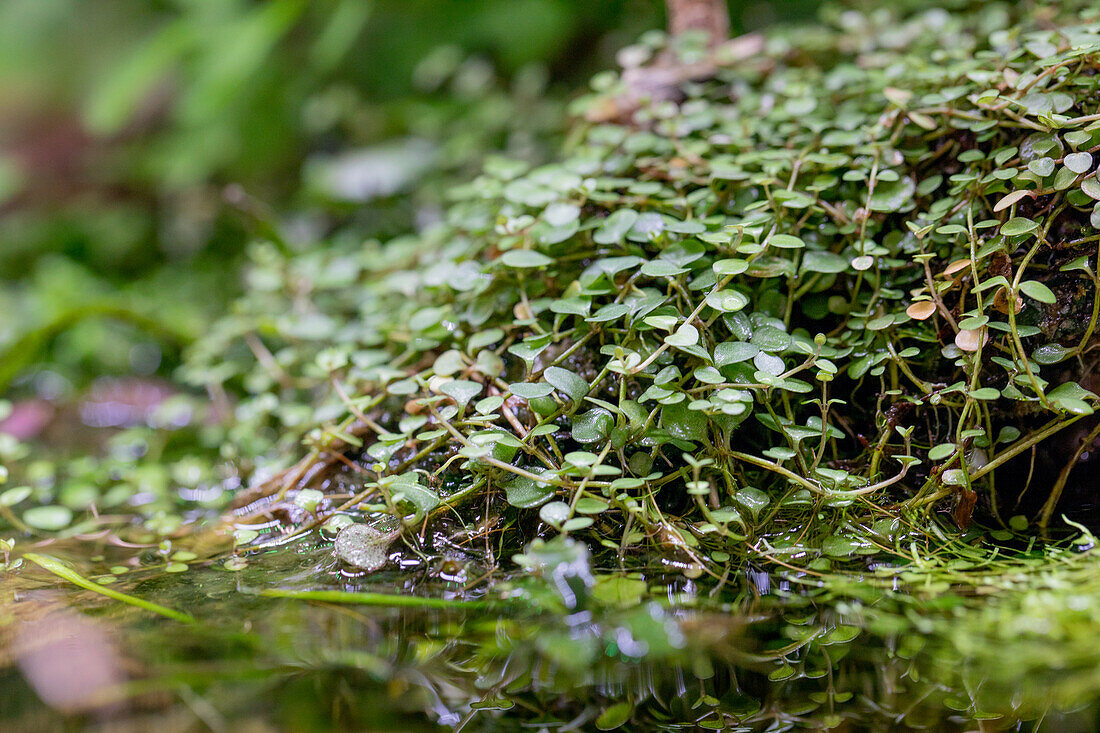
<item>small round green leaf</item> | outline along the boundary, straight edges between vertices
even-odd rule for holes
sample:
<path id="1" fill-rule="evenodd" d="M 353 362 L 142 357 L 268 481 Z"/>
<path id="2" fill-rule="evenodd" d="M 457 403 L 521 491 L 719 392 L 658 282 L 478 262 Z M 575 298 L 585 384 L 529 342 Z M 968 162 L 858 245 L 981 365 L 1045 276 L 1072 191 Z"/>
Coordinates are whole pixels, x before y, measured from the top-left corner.
<path id="1" fill-rule="evenodd" d="M 544 267 L 554 262 L 551 258 L 538 252 L 530 250 L 511 250 L 501 255 L 501 261 L 506 265 L 513 268 L 533 268 Z"/>
<path id="2" fill-rule="evenodd" d="M 1057 299 L 1054 293 L 1044 284 L 1037 281 L 1025 281 L 1019 284 L 1019 290 L 1029 297 L 1042 303 L 1051 304 L 1055 303 Z"/>
<path id="3" fill-rule="evenodd" d="M 790 249 L 797 249 L 805 247 L 804 241 L 800 238 L 795 236 L 783 234 L 776 234 L 767 242 L 772 246 L 779 248 Z"/>
<path id="4" fill-rule="evenodd" d="M 73 518 L 73 512 L 64 506 L 50 505 L 30 508 L 23 513 L 23 521 L 29 526 L 33 528 L 48 531 L 56 531 L 69 526 Z"/>
<path id="5" fill-rule="evenodd" d="M 1065 156 L 1064 163 L 1071 171 L 1077 174 L 1081 174 L 1086 172 L 1092 167 L 1093 159 L 1091 154 L 1087 152 L 1077 152 Z"/>
<path id="6" fill-rule="evenodd" d="M 1039 225 L 1036 221 L 1021 217 L 1016 217 L 1007 221 L 1001 228 L 1001 234 L 1008 236 L 1016 236 L 1026 234 L 1037 229 Z"/>
<path id="7" fill-rule="evenodd" d="M 582 399 L 587 395 L 589 388 L 587 381 L 571 371 L 552 365 L 545 370 L 544 377 L 548 383 L 568 396 L 575 404 L 579 404 Z"/>

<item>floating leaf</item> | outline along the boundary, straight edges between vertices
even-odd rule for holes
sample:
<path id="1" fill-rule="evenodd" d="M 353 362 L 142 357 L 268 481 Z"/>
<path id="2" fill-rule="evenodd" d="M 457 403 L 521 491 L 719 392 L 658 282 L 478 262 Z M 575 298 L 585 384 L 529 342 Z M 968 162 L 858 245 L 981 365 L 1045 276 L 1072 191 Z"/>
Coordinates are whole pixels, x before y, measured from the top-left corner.
<path id="1" fill-rule="evenodd" d="M 195 623 L 196 619 L 189 614 L 159 605 L 143 599 L 116 591 L 82 576 L 60 561 L 52 557 L 29 552 L 23 555 L 24 559 L 31 561 L 55 575 L 78 586 L 99 594 L 145 610 L 165 616 L 184 623 Z"/>

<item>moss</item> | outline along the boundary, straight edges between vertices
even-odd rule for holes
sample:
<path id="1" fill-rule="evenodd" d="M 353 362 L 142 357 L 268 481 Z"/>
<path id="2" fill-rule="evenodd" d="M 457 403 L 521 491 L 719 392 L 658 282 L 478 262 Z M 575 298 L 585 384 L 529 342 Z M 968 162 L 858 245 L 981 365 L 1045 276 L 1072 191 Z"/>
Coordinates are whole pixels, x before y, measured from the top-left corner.
<path id="1" fill-rule="evenodd" d="M 496 159 L 470 184 L 456 190 L 441 223 L 385 244 L 339 239 L 331 248 L 289 258 L 272 248 L 258 247 L 252 293 L 193 357 L 189 375 L 204 384 L 236 369 L 253 394 L 242 429 L 295 432 L 306 404 L 324 424 L 306 435 L 310 456 L 258 489 L 262 495 L 343 484 L 337 475 L 361 474 L 361 490 L 333 495 L 321 512 L 370 509 L 405 515 L 410 528 L 453 510 L 500 553 L 540 533 L 568 533 L 623 554 L 645 545 L 702 572 L 719 556 L 767 534 L 773 548 L 859 551 L 859 536 L 884 509 L 896 513 L 946 507 L 965 528 L 974 508 L 1000 519 L 995 469 L 1088 423 L 1096 397 L 1077 382 L 1094 368 L 1100 185 L 1092 155 L 1100 149 L 1100 116 L 1095 108 L 1100 19 L 1071 2 L 1056 10 L 987 3 L 974 12 L 923 11 L 900 19 L 886 12 L 824 14 L 822 23 L 737 40 L 711 54 L 686 38 L 672 49 L 689 73 L 661 98 L 623 108 L 617 101 L 632 93 L 615 73 L 601 74 L 575 108 L 578 120 L 558 163 L 531 169 L 521 161 Z M 622 53 L 635 80 L 669 58 L 659 34 Z M 1039 523 L 1051 521 L 1065 478 L 1037 476 Z M 225 362 L 226 346 L 243 332 L 262 343 L 260 364 Z"/>

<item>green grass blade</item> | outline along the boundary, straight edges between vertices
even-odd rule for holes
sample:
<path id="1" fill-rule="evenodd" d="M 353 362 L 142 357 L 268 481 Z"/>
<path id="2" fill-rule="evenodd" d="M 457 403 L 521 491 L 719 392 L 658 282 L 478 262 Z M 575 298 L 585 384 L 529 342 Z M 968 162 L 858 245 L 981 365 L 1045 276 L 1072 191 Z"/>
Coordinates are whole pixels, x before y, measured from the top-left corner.
<path id="1" fill-rule="evenodd" d="M 62 579 L 88 590 L 139 608 L 153 612 L 184 623 L 195 623 L 196 619 L 189 614 L 172 609 L 129 595 L 114 590 L 85 578 L 55 558 L 35 553 L 25 553 L 23 557 Z"/>

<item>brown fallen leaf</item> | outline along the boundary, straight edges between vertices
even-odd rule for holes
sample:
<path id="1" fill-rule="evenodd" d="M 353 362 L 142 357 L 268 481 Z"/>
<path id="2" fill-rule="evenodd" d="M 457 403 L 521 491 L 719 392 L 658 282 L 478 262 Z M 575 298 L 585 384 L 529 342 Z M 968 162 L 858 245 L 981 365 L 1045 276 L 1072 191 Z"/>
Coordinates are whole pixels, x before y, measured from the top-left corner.
<path id="1" fill-rule="evenodd" d="M 937 308 L 936 304 L 932 301 L 928 300 L 913 302 L 906 310 L 907 315 L 916 320 L 925 320 L 929 318 L 936 312 Z"/>
<path id="2" fill-rule="evenodd" d="M 968 352 L 975 352 L 987 341 L 987 329 L 983 327 L 978 329 L 960 330 L 956 335 L 954 340 L 956 345 L 962 350 Z"/>

